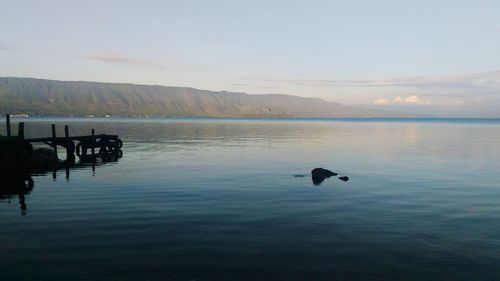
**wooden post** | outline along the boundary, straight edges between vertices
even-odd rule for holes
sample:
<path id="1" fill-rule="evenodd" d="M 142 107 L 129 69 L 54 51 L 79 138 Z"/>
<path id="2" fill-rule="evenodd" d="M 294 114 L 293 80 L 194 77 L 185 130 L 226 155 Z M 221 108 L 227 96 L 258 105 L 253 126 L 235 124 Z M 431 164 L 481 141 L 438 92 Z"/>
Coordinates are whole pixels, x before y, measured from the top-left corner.
<path id="1" fill-rule="evenodd" d="M 57 157 L 57 146 L 56 133 L 56 129 L 55 124 L 51 124 L 52 134 L 52 144 L 54 152 L 56 155 Z"/>
<path id="2" fill-rule="evenodd" d="M 92 166 L 93 176 L 95 176 L 95 167 L 96 163 L 95 152 L 95 131 L 93 128 L 91 131 L 92 136 L 91 137 L 91 144 L 92 162 Z"/>
<path id="3" fill-rule="evenodd" d="M 91 131 L 91 152 L 93 159 L 95 156 L 95 131 L 93 128 Z"/>
<path id="4" fill-rule="evenodd" d="M 11 136 L 11 132 L 10 119 L 10 114 L 6 114 L 6 122 L 7 136 Z"/>
<path id="5" fill-rule="evenodd" d="M 20 140 L 24 140 L 24 122 L 20 122 L 18 125 L 18 137 Z"/>
<path id="6" fill-rule="evenodd" d="M 68 161 L 74 157 L 73 152 L 71 149 L 69 142 L 70 142 L 69 137 L 69 129 L 68 125 L 65 125 L 65 137 L 66 155 L 66 163 L 68 163 Z"/>

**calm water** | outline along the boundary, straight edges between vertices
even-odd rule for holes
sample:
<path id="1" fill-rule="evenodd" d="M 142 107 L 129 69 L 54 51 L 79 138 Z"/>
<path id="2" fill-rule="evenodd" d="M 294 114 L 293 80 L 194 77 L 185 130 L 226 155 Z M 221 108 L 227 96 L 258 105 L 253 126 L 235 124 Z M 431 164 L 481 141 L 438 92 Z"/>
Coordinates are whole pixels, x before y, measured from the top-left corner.
<path id="1" fill-rule="evenodd" d="M 60 170 L 55 180 L 50 175 L 34 177 L 35 187 L 26 198 L 27 210 L 23 216 L 17 197 L 0 199 L 0 280 L 379 280 L 500 280 L 500 120 L 350 120 L 336 121 L 314 120 L 278 120 L 132 119 L 27 119 L 26 137 L 48 136 L 51 122 L 61 124 L 59 134 L 63 135 L 62 124 L 70 124 L 70 134 L 86 134 L 94 127 L 98 133 L 119 134 L 124 141 L 124 156 L 119 162 L 98 166 L 94 173 L 90 167 L 72 170 L 68 181 Z M 351 178 L 347 183 L 332 177 L 319 186 L 313 186 L 310 177 L 294 177 L 295 174 L 308 174 L 314 167 L 324 167 Z"/>

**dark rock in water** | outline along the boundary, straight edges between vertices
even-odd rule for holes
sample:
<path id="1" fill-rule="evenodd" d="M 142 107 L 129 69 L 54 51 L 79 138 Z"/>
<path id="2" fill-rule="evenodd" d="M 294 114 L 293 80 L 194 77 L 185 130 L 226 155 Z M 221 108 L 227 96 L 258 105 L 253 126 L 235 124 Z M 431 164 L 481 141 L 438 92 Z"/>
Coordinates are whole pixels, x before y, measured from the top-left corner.
<path id="1" fill-rule="evenodd" d="M 302 178 L 307 177 L 307 175 L 301 174 L 295 174 L 294 177 L 298 177 Z"/>
<path id="2" fill-rule="evenodd" d="M 348 181 L 349 179 L 350 178 L 346 176 L 342 176 L 338 178 L 343 181 Z"/>
<path id="3" fill-rule="evenodd" d="M 315 185 L 319 185 L 327 178 L 325 177 L 312 177 L 313 184 Z"/>
<path id="4" fill-rule="evenodd" d="M 313 184 L 316 185 L 320 185 L 326 178 L 330 178 L 331 176 L 335 176 L 338 174 L 329 170 L 321 168 L 316 168 L 311 171 Z"/>
<path id="5" fill-rule="evenodd" d="M 338 174 L 323 168 L 316 168 L 312 170 L 311 173 L 313 177 L 316 176 L 323 176 L 327 178 L 332 177 L 330 176 L 335 176 Z"/>

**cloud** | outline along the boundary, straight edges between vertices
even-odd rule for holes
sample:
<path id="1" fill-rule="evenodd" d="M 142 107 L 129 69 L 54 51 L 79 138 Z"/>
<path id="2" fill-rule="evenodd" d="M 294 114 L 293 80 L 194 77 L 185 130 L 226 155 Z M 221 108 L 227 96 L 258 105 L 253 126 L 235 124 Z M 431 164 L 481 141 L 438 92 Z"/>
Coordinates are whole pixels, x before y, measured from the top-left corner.
<path id="1" fill-rule="evenodd" d="M 149 60 L 136 58 L 124 55 L 120 53 L 110 52 L 101 52 L 97 53 L 93 53 L 80 56 L 86 59 L 104 62 L 116 64 L 129 65 L 146 67 L 151 68 L 164 68 L 163 64 L 157 61 L 153 61 Z"/>
<path id="2" fill-rule="evenodd" d="M 300 86 L 319 87 L 393 87 L 416 88 L 442 88 L 467 89 L 500 90 L 500 71 L 492 71 L 488 72 L 453 76 L 428 76 L 414 77 L 392 78 L 373 80 L 366 79 L 364 80 L 325 80 L 303 79 L 252 79 L 272 83 L 286 83 Z"/>
<path id="3" fill-rule="evenodd" d="M 125 63 L 136 62 L 137 60 L 123 55 L 118 53 L 95 53 L 93 54 L 85 55 L 82 57 L 90 59 L 103 61 L 117 63 Z"/>
<path id="4" fill-rule="evenodd" d="M 466 88 L 473 89 L 477 88 L 488 89 L 500 89 L 500 71 L 492 71 L 494 72 L 489 72 L 456 76 L 446 76 L 424 77 L 413 77 L 397 79 L 392 79 L 387 81 L 388 85 L 404 87 L 437 88 Z"/>
<path id="5" fill-rule="evenodd" d="M 382 98 L 374 101 L 373 102 L 374 105 L 379 105 L 383 106 L 392 105 L 431 105 L 432 103 L 431 101 L 422 99 L 415 95 L 414 95 L 403 98 L 404 97 L 398 96 L 392 100 Z"/>
<path id="6" fill-rule="evenodd" d="M 465 101 L 463 100 L 453 100 L 453 105 L 458 106 L 463 106 L 465 105 Z"/>
<path id="7" fill-rule="evenodd" d="M 382 106 L 390 105 L 391 103 L 391 101 L 387 99 L 383 99 L 383 98 L 381 99 L 375 99 L 377 100 L 373 101 L 373 104 L 378 105 L 384 105 Z"/>
<path id="8" fill-rule="evenodd" d="M 198 63 L 191 63 L 183 62 L 172 60 L 167 60 L 158 58 L 154 59 L 148 59 L 138 58 L 120 53 L 116 52 L 98 52 L 82 55 L 77 56 L 85 59 L 120 65 L 148 68 L 159 70 L 190 71 L 188 72 L 204 72 L 212 70 L 216 67 L 213 65 Z"/>
<path id="9" fill-rule="evenodd" d="M 19 48 L 8 46 L 4 45 L 0 45 L 0 50 L 5 50 L 3 51 L 8 50 L 18 50 Z"/>

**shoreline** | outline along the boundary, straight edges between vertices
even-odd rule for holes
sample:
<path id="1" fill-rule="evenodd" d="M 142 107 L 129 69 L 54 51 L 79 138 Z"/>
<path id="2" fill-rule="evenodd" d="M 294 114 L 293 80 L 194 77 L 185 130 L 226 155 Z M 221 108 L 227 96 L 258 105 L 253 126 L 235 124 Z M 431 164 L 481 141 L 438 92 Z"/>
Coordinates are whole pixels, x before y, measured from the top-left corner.
<path id="1" fill-rule="evenodd" d="M 245 122 L 287 122 L 291 121 L 296 122 L 345 122 L 368 123 L 456 123 L 479 124 L 500 124 L 500 117 L 415 117 L 411 118 L 407 117 L 397 118 L 369 117 L 350 117 L 328 118 L 295 118 L 291 117 L 275 118 L 264 117 L 260 118 L 214 117 L 208 117 L 188 116 L 184 117 L 178 116 L 154 116 L 148 117 L 140 116 L 122 116 L 100 117 L 64 116 L 37 116 L 21 117 L 11 116 L 11 121 L 27 121 L 62 120 L 69 120 L 79 122 L 102 122 L 109 121 L 113 122 L 120 121 L 220 121 L 224 122 L 228 121 Z M 0 116 L 0 120 L 4 121 L 6 116 Z"/>

